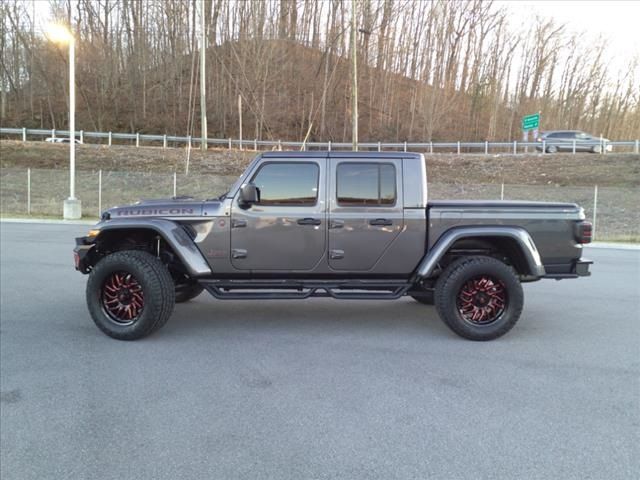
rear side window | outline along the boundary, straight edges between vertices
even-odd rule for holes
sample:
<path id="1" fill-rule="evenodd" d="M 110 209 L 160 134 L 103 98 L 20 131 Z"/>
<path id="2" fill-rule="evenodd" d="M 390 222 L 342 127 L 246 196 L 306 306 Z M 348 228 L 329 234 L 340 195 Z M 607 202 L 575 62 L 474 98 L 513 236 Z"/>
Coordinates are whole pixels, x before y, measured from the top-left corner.
<path id="1" fill-rule="evenodd" d="M 281 162 L 263 164 L 252 180 L 260 190 L 260 205 L 271 206 L 311 206 L 317 203 L 319 170 L 317 163 L 303 162 Z"/>
<path id="2" fill-rule="evenodd" d="M 556 132 L 548 136 L 551 138 L 568 139 L 572 139 L 576 137 L 574 132 Z"/>
<path id="3" fill-rule="evenodd" d="M 393 206 L 396 201 L 396 173 L 394 165 L 382 163 L 340 163 L 337 168 L 337 200 L 339 205 L 344 206 Z"/>

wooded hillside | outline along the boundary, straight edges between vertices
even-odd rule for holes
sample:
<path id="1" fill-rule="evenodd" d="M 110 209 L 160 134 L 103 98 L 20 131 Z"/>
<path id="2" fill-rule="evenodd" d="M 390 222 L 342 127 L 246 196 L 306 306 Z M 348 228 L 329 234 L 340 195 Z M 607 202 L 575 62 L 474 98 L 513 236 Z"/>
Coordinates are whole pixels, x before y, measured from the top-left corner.
<path id="1" fill-rule="evenodd" d="M 532 18 L 527 30 L 518 30 L 509 21 L 508 12 L 487 1 L 405 0 L 357 0 L 359 105 L 360 141 L 499 140 L 520 139 L 520 116 L 542 110 L 542 129 L 579 128 L 614 139 L 637 138 L 640 133 L 640 64 L 636 57 L 622 73 L 609 71 L 606 44 L 587 45 L 575 34 L 548 18 Z M 312 123 L 310 139 L 348 141 L 351 134 L 351 95 L 349 47 L 352 1 L 335 0 L 262 0 L 248 1 L 206 0 L 208 136 L 213 137 L 238 137 L 238 94 L 243 98 L 243 130 L 245 138 L 301 140 Z M 77 129 L 199 135 L 199 19 L 196 0 L 53 0 L 49 2 L 53 18 L 72 24 L 77 44 Z M 67 124 L 68 67 L 66 49 L 47 40 L 32 0 L 1 2 L 1 125 L 37 128 L 65 128 Z"/>

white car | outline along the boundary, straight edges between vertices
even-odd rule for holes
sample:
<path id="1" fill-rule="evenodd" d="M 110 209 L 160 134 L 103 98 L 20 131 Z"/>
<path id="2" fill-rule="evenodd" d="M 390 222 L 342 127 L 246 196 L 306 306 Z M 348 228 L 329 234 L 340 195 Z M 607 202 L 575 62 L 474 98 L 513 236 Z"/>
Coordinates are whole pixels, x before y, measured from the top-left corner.
<path id="1" fill-rule="evenodd" d="M 45 139 L 46 142 L 53 143 L 70 143 L 70 138 L 62 137 L 50 137 Z M 81 144 L 84 143 L 77 139 L 75 139 L 75 143 L 77 144 Z"/>

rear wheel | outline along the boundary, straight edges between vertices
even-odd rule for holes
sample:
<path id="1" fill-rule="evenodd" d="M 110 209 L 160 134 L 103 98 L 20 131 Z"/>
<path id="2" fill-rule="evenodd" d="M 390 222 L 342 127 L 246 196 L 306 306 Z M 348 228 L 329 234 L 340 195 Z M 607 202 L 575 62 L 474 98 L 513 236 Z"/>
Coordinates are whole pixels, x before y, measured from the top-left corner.
<path id="1" fill-rule="evenodd" d="M 483 341 L 497 338 L 507 333 L 519 319 L 523 306 L 523 294 L 522 287 L 515 272 L 511 267 L 492 257 L 474 256 L 460 259 L 448 266 L 438 279 L 435 290 L 435 304 L 439 314 L 446 325 L 458 335 L 471 340 Z"/>
<path id="2" fill-rule="evenodd" d="M 89 277 L 86 290 L 86 297 L 89 310 L 95 324 L 106 334 L 118 340 L 134 340 L 142 338 L 161 328 L 171 315 L 175 301 L 174 284 L 167 268 L 155 257 L 147 252 L 131 250 L 117 252 L 105 257 L 96 264 Z"/>
<path id="3" fill-rule="evenodd" d="M 591 149 L 592 153 L 601 153 L 602 149 L 600 145 L 594 145 Z"/>

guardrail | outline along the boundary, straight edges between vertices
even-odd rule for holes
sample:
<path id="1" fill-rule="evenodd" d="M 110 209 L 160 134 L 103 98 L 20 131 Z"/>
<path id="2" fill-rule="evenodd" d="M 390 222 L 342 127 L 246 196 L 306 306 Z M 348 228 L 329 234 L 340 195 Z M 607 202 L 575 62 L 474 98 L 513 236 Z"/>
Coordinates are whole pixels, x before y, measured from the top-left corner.
<path id="1" fill-rule="evenodd" d="M 527 153 L 529 148 L 540 149 L 542 154 L 546 152 L 546 142 L 520 142 L 516 141 L 494 142 L 366 142 L 358 143 L 359 150 L 380 151 L 384 150 L 405 151 L 419 151 L 427 153 L 466 153 L 487 154 L 494 153 L 498 150 L 503 153 Z M 274 140 L 221 139 L 207 138 L 207 145 L 252 150 L 290 149 L 301 150 L 350 150 L 353 145 L 349 142 L 305 142 Z M 76 138 L 82 142 L 86 139 L 106 140 L 107 145 L 111 146 L 114 140 L 134 141 L 138 148 L 142 142 L 160 144 L 165 148 L 172 146 L 200 146 L 201 141 L 200 137 L 131 133 L 97 132 L 86 132 L 81 130 L 76 132 Z M 0 135 L 18 135 L 25 143 L 30 137 L 69 138 L 69 130 L 12 128 L 0 128 Z M 619 153 L 640 153 L 640 140 L 635 140 L 606 142 L 606 145 L 618 150 L 622 149 Z M 589 146 L 598 146 L 603 153 L 607 153 L 604 142 L 601 140 L 588 143 Z M 574 142 L 567 147 L 575 154 L 585 144 Z"/>

